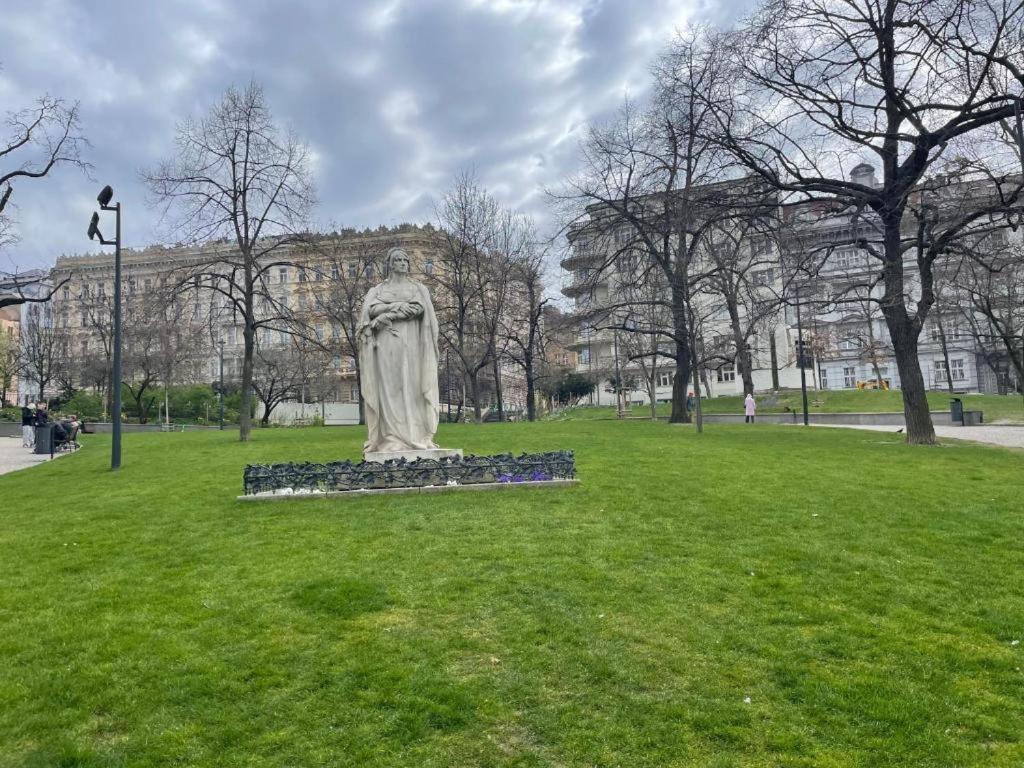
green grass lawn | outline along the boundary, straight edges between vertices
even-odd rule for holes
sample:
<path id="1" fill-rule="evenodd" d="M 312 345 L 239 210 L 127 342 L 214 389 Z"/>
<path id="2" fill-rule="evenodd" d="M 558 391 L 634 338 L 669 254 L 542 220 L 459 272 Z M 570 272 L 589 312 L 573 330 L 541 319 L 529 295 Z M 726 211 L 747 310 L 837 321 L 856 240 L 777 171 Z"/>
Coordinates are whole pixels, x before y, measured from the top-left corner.
<path id="1" fill-rule="evenodd" d="M 581 487 L 260 503 L 236 502 L 245 462 L 355 457 L 363 434 L 358 428 L 263 430 L 244 446 L 230 433 L 127 435 L 121 473 L 110 474 L 107 438 L 89 435 L 81 453 L 0 479 L 0 766 L 720 766 L 1007 766 L 1024 766 L 1024 453 L 965 444 L 912 449 L 890 434 L 777 426 L 712 425 L 703 436 L 662 422 L 571 422 L 442 427 L 440 442 L 478 453 L 565 448 L 576 450 Z"/>
<path id="2" fill-rule="evenodd" d="M 902 412 L 903 408 L 901 392 L 897 390 L 885 391 L 834 390 L 818 391 L 812 389 L 808 391 L 809 408 L 812 413 Z M 983 411 L 985 423 L 1024 423 L 1024 399 L 1020 395 L 956 394 L 963 400 L 965 409 Z M 802 410 L 801 392 L 797 389 L 755 394 L 759 413 L 776 413 Z M 705 413 L 714 414 L 743 414 L 743 396 L 724 396 L 704 399 L 702 404 Z M 615 415 L 613 406 L 575 408 L 572 412 L 573 418 L 611 418 Z M 931 391 L 927 393 L 931 410 L 948 411 L 951 397 L 947 392 Z M 644 416 L 649 415 L 649 406 L 632 406 L 631 415 Z M 659 416 L 667 417 L 670 412 L 670 404 L 664 403 L 657 406 Z M 602 392 L 602 403 L 614 400 L 612 395 Z"/>

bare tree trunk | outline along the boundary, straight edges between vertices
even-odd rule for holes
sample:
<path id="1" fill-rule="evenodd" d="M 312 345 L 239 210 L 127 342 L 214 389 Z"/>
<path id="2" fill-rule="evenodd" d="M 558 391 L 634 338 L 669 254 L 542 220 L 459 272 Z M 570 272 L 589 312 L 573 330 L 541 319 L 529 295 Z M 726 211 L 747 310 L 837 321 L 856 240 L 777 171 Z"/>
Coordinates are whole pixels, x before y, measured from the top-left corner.
<path id="1" fill-rule="evenodd" d="M 776 339 L 775 335 L 776 330 L 774 327 L 769 330 L 769 342 L 772 388 L 776 391 L 780 389 L 780 383 L 778 359 Z"/>
<path id="2" fill-rule="evenodd" d="M 495 386 L 496 405 L 497 409 L 499 422 L 504 422 L 504 410 L 502 386 L 500 371 L 500 367 L 497 355 L 495 355 L 493 361 L 493 371 Z"/>
<path id="3" fill-rule="evenodd" d="M 355 369 L 357 388 L 357 400 L 359 419 L 359 425 L 365 425 L 365 410 L 364 401 L 362 396 L 361 377 L 361 371 L 360 362 L 358 356 L 354 356 L 355 364 Z"/>
<path id="4" fill-rule="evenodd" d="M 703 433 L 702 393 L 699 374 L 693 377 L 695 405 L 695 411 L 696 433 Z M 691 338 L 691 343 L 692 357 L 694 370 L 698 368 L 696 357 L 696 352 L 697 346 L 694 339 Z"/>
<path id="5" fill-rule="evenodd" d="M 241 403 L 239 417 L 239 440 L 246 443 L 249 439 L 251 430 L 251 416 L 253 369 L 253 362 L 255 346 L 255 330 L 253 326 L 252 307 L 252 300 L 250 295 L 246 302 L 247 308 L 245 325 L 243 331 L 244 350 L 241 385 Z"/>
<path id="6" fill-rule="evenodd" d="M 466 371 L 466 384 L 473 402 L 474 423 L 481 424 L 483 421 L 482 409 L 480 402 L 479 377 L 478 372 L 472 372 Z"/>
<path id="7" fill-rule="evenodd" d="M 686 408 L 687 388 L 691 373 L 692 357 L 688 342 L 689 332 L 686 314 L 686 303 L 680 286 L 673 285 L 673 308 L 675 339 L 675 373 L 673 385 L 671 411 L 669 419 L 670 423 L 691 423 L 691 417 Z"/>
<path id="8" fill-rule="evenodd" d="M 536 419 L 536 395 L 533 354 L 531 343 L 524 351 L 524 369 L 526 380 L 527 420 L 533 423 Z"/>
<path id="9" fill-rule="evenodd" d="M 954 387 L 950 365 L 950 360 L 948 344 L 943 321 L 942 323 L 941 314 L 936 313 L 936 321 L 939 332 L 941 350 L 943 355 L 947 388 L 950 395 L 954 394 Z"/>

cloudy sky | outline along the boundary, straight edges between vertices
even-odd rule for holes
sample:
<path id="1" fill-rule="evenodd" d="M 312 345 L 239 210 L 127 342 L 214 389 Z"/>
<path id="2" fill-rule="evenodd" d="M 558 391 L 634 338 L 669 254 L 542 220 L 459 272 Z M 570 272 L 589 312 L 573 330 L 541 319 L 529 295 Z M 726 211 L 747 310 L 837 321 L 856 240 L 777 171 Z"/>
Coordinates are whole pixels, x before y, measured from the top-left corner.
<path id="1" fill-rule="evenodd" d="M 546 220 L 544 188 L 554 186 L 575 164 L 579 138 L 588 122 L 606 116 L 627 96 L 643 98 L 649 60 L 676 28 L 690 20 L 729 23 L 750 0 L 306 0 L 297 3 L 226 0 L 127 1 L 13 0 L 5 5 L 0 34 L 0 112 L 27 106 L 43 93 L 79 102 L 93 178 L 67 168 L 42 181 L 18 185 L 13 200 L 21 241 L 0 253 L 0 270 L 49 265 L 58 255 L 90 251 L 85 231 L 99 187 L 111 183 L 124 207 L 126 245 L 141 246 L 167 239 L 137 179 L 137 172 L 171 153 L 175 124 L 185 116 L 203 114 L 228 85 L 260 80 L 277 121 L 293 127 L 314 152 L 319 222 L 359 227 L 430 221 L 436 200 L 459 170 L 474 167 L 482 183 L 504 203 Z"/>

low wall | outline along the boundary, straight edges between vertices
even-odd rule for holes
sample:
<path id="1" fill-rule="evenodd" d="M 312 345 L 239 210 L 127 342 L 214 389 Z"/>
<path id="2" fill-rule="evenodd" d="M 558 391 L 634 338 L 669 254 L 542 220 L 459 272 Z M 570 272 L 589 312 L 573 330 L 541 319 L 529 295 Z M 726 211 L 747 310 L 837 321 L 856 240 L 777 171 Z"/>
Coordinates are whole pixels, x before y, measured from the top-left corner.
<path id="1" fill-rule="evenodd" d="M 813 424 L 870 425 L 886 425 L 901 426 L 905 424 L 904 414 L 900 412 L 848 413 L 821 413 L 809 412 L 809 422 Z M 797 411 L 789 413 L 763 413 L 756 416 L 757 423 L 784 424 L 802 424 L 802 412 Z M 705 423 L 743 423 L 745 418 L 743 414 L 706 414 L 702 417 Z M 931 411 L 933 425 L 950 425 L 954 424 L 948 411 Z"/>
<path id="2" fill-rule="evenodd" d="M 135 424 L 122 423 L 122 433 L 160 432 L 165 431 L 164 424 L 159 423 Z M 202 431 L 219 430 L 219 425 L 210 425 L 176 424 L 172 423 L 166 431 L 178 432 L 187 431 Z M 86 427 L 89 432 L 100 433 L 111 433 L 113 426 L 110 422 L 86 422 Z M 225 423 L 225 430 L 237 429 L 237 425 Z"/>
<path id="3" fill-rule="evenodd" d="M 277 405 L 271 412 L 270 423 L 286 426 L 307 424 L 322 420 L 326 426 L 354 425 L 359 423 L 359 405 L 354 403 L 309 403 L 285 402 Z M 257 422 L 263 414 L 262 404 L 258 404 L 255 418 Z"/>
<path id="4" fill-rule="evenodd" d="M 905 422 L 903 412 L 857 413 L 812 413 L 808 414 L 810 423 L 817 424 L 868 425 L 882 425 L 903 426 Z M 802 422 L 802 415 L 799 411 L 790 413 L 766 413 L 757 415 L 756 419 L 758 423 L 780 424 L 797 424 Z M 743 423 L 745 417 L 741 414 L 704 414 L 704 423 Z M 137 424 L 122 424 L 122 432 L 160 432 L 163 428 L 162 423 L 141 425 Z M 931 415 L 934 426 L 959 425 L 959 422 L 953 422 L 949 411 L 932 411 Z M 0 436 L 16 437 L 21 435 L 21 425 L 10 422 L 0 422 Z M 171 425 L 172 431 L 197 431 L 218 430 L 218 425 Z M 88 422 L 87 426 L 90 432 L 107 433 L 112 431 L 112 424 Z M 235 430 L 238 426 L 234 424 L 225 424 L 225 430 Z M 638 419 L 642 417 L 637 415 L 629 418 Z"/>

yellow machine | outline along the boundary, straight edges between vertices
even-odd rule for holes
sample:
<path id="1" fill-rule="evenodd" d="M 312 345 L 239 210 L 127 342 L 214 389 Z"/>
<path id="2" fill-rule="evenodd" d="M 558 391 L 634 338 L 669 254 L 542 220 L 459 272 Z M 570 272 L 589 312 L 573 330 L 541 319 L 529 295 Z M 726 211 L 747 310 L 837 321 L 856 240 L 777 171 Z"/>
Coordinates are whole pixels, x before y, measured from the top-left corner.
<path id="1" fill-rule="evenodd" d="M 871 379 L 870 380 L 858 381 L 856 385 L 857 389 L 862 390 L 874 390 L 878 389 L 885 390 L 890 390 L 889 380 L 882 379 L 880 387 L 877 379 Z"/>

